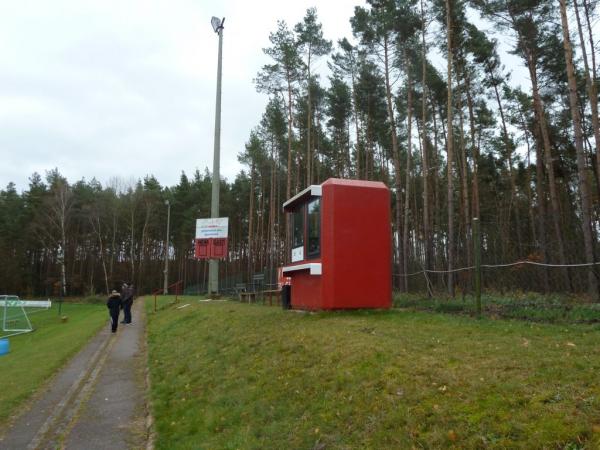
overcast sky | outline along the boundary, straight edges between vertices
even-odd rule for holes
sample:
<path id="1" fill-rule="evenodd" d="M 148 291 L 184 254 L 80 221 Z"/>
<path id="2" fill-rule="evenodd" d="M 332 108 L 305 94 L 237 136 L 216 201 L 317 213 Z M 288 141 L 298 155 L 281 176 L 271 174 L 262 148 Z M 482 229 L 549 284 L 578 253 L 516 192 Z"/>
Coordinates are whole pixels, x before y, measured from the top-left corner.
<path id="1" fill-rule="evenodd" d="M 183 169 L 189 174 L 212 167 L 218 38 L 209 22 L 213 15 L 226 18 L 224 31 L 221 160 L 221 174 L 231 180 L 241 169 L 236 156 L 242 150 L 252 128 L 258 124 L 266 102 L 265 96 L 256 93 L 252 80 L 260 68 L 268 61 L 261 50 L 269 45 L 268 36 L 280 18 L 292 26 L 302 20 L 308 7 L 316 6 L 325 36 L 333 41 L 351 34 L 349 19 L 358 0 L 313 1 L 231 0 L 212 2 L 205 0 L 97 0 L 10 0 L 0 2 L 0 189 L 14 181 L 19 191 L 27 189 L 28 179 L 34 171 L 42 174 L 55 167 L 72 182 L 94 177 L 104 184 L 112 177 L 140 178 L 153 173 L 163 185 L 176 185 Z"/>

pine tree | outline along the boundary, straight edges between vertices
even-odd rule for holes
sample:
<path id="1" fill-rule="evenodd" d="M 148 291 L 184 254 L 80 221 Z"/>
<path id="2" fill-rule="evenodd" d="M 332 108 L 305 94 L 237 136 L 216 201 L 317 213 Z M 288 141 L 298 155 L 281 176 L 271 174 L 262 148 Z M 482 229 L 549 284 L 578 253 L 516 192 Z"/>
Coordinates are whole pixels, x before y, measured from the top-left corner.
<path id="1" fill-rule="evenodd" d="M 306 172 L 306 186 L 312 184 L 312 158 L 313 142 L 311 137 L 312 119 L 312 106 L 311 95 L 312 75 L 311 71 L 312 65 L 317 58 L 329 54 L 332 48 L 332 43 L 323 37 L 322 25 L 318 21 L 316 8 L 308 8 L 302 22 L 298 23 L 294 28 L 298 45 L 299 52 L 304 56 L 304 67 L 306 71 L 307 107 L 306 125 L 307 129 Z"/>

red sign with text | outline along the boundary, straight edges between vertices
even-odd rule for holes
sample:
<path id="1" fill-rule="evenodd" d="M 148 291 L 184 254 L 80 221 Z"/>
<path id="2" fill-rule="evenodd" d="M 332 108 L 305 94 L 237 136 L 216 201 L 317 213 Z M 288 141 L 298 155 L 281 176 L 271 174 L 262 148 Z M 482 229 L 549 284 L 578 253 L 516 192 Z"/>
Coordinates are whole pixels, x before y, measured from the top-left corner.
<path id="1" fill-rule="evenodd" d="M 228 238 L 221 238 L 215 239 L 211 238 L 209 239 L 195 239 L 195 258 L 200 259 L 226 259 L 228 248 Z"/>

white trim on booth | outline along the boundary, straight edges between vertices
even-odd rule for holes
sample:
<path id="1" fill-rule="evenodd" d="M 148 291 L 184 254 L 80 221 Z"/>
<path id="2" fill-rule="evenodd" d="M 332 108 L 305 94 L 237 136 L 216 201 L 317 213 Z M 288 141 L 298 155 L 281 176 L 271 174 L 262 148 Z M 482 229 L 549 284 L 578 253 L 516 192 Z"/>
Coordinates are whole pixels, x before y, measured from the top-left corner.
<path id="1" fill-rule="evenodd" d="M 309 195 L 314 197 L 318 197 L 322 196 L 322 185 L 311 185 L 305 189 L 294 196 L 283 204 L 283 209 L 292 204 L 297 200 L 309 194 Z"/>
<path id="2" fill-rule="evenodd" d="M 284 267 L 283 268 L 283 273 L 304 270 L 310 270 L 310 275 L 322 275 L 322 263 L 305 263 L 307 264 L 302 264 Z"/>

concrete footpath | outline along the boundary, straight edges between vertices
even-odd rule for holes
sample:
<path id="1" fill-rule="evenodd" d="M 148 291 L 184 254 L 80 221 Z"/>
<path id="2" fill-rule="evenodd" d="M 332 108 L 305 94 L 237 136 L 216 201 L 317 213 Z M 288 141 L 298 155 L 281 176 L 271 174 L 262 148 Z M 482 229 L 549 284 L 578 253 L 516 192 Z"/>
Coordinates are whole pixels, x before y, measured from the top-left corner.
<path id="1" fill-rule="evenodd" d="M 143 302 L 140 298 L 133 306 L 133 324 L 119 324 L 117 334 L 112 334 L 108 324 L 60 372 L 22 415 L 16 419 L 8 430 L 0 432 L 0 449 L 12 450 L 31 449 L 135 449 L 146 448 L 148 443 L 145 371 L 146 364 L 145 343 L 145 320 Z"/>

